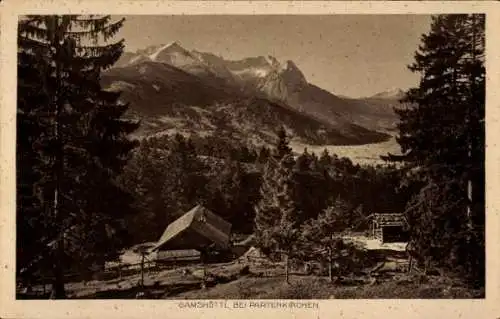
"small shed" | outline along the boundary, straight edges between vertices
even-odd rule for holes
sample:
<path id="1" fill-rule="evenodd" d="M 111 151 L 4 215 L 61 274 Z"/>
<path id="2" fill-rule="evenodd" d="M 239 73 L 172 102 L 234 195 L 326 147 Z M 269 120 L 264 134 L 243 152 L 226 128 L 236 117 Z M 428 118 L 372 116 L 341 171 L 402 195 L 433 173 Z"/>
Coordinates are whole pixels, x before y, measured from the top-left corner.
<path id="1" fill-rule="evenodd" d="M 406 242 L 408 238 L 408 235 L 406 230 L 407 222 L 404 214 L 400 213 L 381 213 L 373 215 L 372 224 L 372 234 L 375 239 L 379 240 L 383 243 L 388 242 Z"/>
<path id="2" fill-rule="evenodd" d="M 231 224 L 222 218 L 201 205 L 197 205 L 189 211 L 176 220 L 170 223 L 156 244 L 151 251 L 182 250 L 189 250 L 194 249 L 200 251 L 204 250 L 210 247 L 221 250 L 227 250 L 230 245 L 230 240 Z"/>

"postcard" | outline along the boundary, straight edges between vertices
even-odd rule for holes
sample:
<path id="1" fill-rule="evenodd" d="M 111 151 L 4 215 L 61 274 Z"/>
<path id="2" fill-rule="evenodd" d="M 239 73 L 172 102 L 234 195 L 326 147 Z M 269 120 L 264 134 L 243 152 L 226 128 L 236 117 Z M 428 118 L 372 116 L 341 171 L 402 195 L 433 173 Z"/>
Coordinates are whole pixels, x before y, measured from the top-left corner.
<path id="1" fill-rule="evenodd" d="M 178 318 L 253 316 L 307 318 L 363 318 L 396 317 L 500 318 L 498 299 L 499 272 L 498 153 L 495 133 L 498 122 L 499 47 L 495 42 L 500 20 L 497 2 L 422 2 L 378 1 L 374 2 L 260 1 L 97 1 L 34 1 L 1 3 L 1 238 L 1 318 L 173 317 Z"/>

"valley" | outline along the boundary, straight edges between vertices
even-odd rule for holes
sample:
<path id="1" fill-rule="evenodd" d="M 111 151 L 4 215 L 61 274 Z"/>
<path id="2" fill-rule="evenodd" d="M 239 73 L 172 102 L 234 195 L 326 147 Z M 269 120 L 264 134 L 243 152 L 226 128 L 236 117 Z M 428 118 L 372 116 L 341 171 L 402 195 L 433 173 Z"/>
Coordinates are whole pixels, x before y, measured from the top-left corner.
<path id="1" fill-rule="evenodd" d="M 400 154 L 400 147 L 393 135 L 391 138 L 384 142 L 359 145 L 322 145 L 318 146 L 305 144 L 291 140 L 290 145 L 294 152 L 299 154 L 303 152 L 305 147 L 311 153 L 313 152 L 319 155 L 326 149 L 331 154 L 335 154 L 339 157 L 348 157 L 353 163 L 363 165 L 371 165 L 384 164 L 385 162 L 380 157 L 388 153 L 395 154 Z"/>

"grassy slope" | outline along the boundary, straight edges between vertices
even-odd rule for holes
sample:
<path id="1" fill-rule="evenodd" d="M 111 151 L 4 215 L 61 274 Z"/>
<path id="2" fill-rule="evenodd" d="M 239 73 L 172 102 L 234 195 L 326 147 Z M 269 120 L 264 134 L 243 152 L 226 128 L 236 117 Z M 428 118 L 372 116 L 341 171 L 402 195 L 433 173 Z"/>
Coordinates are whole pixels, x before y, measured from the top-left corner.
<path id="1" fill-rule="evenodd" d="M 179 294 L 173 299 L 222 299 L 230 297 L 232 299 L 339 299 L 397 299 L 460 298 L 472 298 L 480 296 L 478 292 L 471 292 L 466 287 L 455 286 L 448 280 L 436 278 L 427 283 L 421 283 L 411 277 L 388 281 L 373 285 L 362 285 L 344 286 L 331 284 L 325 277 L 306 276 L 292 276 L 289 286 L 284 282 L 283 277 L 262 278 L 250 277 L 245 277 L 229 283 L 221 284 L 206 290 L 193 290 Z"/>
<path id="2" fill-rule="evenodd" d="M 355 267 L 348 268 L 354 272 L 341 277 L 332 285 L 325 276 L 301 274 L 301 265 L 293 265 L 290 285 L 284 282 L 284 264 L 262 260 L 244 260 L 206 265 L 211 284 L 205 289 L 201 289 L 202 265 L 194 264 L 159 271 L 147 270 L 145 274 L 146 298 L 151 299 L 314 299 L 361 299 L 382 298 L 386 299 L 465 298 L 484 298 L 484 291 L 476 291 L 468 289 L 459 279 L 442 276 L 427 276 L 417 273 L 407 275 L 395 266 L 395 260 L 403 261 L 404 256 L 399 256 L 400 252 L 377 249 L 373 250 L 364 250 L 363 256 L 356 256 Z M 67 283 L 66 288 L 71 298 L 100 299 L 134 299 L 140 290 L 137 286 L 140 276 L 137 268 L 134 273 L 124 274 L 123 278 L 114 277 L 95 279 L 87 283 L 79 282 Z M 378 269 L 374 275 L 368 275 L 371 269 Z M 241 272 L 248 265 L 248 273 Z M 354 270 L 359 266 L 365 271 Z M 384 259 L 383 267 L 378 267 Z M 41 287 L 36 287 L 39 292 Z M 184 274 L 185 269 L 188 273 Z"/>

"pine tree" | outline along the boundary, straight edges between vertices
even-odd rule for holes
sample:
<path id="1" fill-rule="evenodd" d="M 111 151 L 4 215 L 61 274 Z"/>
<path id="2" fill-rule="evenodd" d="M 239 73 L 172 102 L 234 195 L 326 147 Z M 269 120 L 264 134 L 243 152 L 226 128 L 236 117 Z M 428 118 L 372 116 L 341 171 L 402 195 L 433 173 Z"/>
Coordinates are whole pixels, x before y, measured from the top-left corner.
<path id="1" fill-rule="evenodd" d="M 297 207 L 294 195 L 295 181 L 293 177 L 293 167 L 295 163 L 291 155 L 285 155 L 280 162 L 278 169 L 278 189 L 276 190 L 276 198 L 279 205 L 280 213 L 276 226 L 272 229 L 271 240 L 277 252 L 284 256 L 285 260 L 285 281 L 289 283 L 289 264 L 299 240 L 299 215 L 300 213 Z"/>
<path id="2" fill-rule="evenodd" d="M 323 167 L 327 167 L 332 164 L 333 161 L 332 158 L 329 153 L 327 149 L 325 148 L 320 157 L 319 161 L 320 163 Z"/>
<path id="3" fill-rule="evenodd" d="M 292 150 L 289 145 L 289 138 L 286 131 L 284 127 L 280 127 L 280 128 L 277 133 L 278 140 L 276 145 L 275 156 L 278 160 L 282 159 L 284 157 L 289 154 L 292 154 Z"/>
<path id="4" fill-rule="evenodd" d="M 326 208 L 328 201 L 331 196 L 330 190 L 331 180 L 328 174 L 319 163 L 319 160 L 314 153 L 310 154 L 306 150 L 298 157 L 294 166 L 292 178 L 294 182 L 294 186 L 292 195 L 297 207 L 299 224 L 311 218 L 315 218 L 322 210 Z"/>
<path id="5" fill-rule="evenodd" d="M 413 228 L 413 238 L 425 238 L 419 233 L 431 233 L 433 242 L 443 241 L 446 236 L 453 234 L 448 240 L 453 242 L 455 247 L 466 260 L 466 273 L 472 274 L 474 278 L 484 282 L 484 199 L 484 120 L 485 102 L 484 33 L 484 15 L 469 14 L 467 15 L 440 15 L 433 18 L 430 33 L 422 36 L 422 43 L 415 55 L 415 63 L 409 66 L 410 70 L 421 74 L 420 86 L 409 90 L 405 99 L 406 107 L 397 111 L 401 119 L 398 141 L 404 154 L 402 157 L 388 156 L 392 160 L 403 160 L 409 168 L 419 173 L 417 182 L 433 186 L 436 191 L 432 193 L 422 191 L 418 193 L 408 209 L 421 212 L 428 220 L 417 219 Z M 448 258 L 456 249 L 448 249 L 448 255 L 433 248 L 433 261 L 442 264 L 454 258 Z M 444 234 L 441 225 L 435 219 L 455 219 L 460 216 L 461 223 L 449 224 Z M 417 239 L 415 244 L 421 250 L 429 252 L 433 246 L 427 241 Z M 430 201 L 436 202 L 440 198 L 439 218 L 435 209 L 431 211 L 423 206 Z M 432 200 L 428 196 L 435 196 Z"/>
<path id="6" fill-rule="evenodd" d="M 140 242 L 156 240 L 165 229 L 165 225 L 169 222 L 173 221 L 174 217 L 170 215 L 163 201 L 162 185 L 166 179 L 168 172 L 165 165 L 167 154 L 166 150 L 156 147 L 159 145 L 151 145 L 148 139 L 143 139 L 139 147 L 135 149 L 133 156 L 128 163 L 120 177 L 120 182 L 123 188 L 128 190 L 134 195 L 134 210 L 136 213 L 127 218 L 128 224 L 135 226 L 130 230 L 132 239 L 135 243 Z"/>
<path id="7" fill-rule="evenodd" d="M 267 147 L 263 146 L 260 147 L 258 155 L 257 159 L 256 159 L 258 164 L 265 164 L 268 160 L 270 156 L 270 151 Z"/>
<path id="8" fill-rule="evenodd" d="M 34 170 L 33 174 L 19 173 L 18 178 L 18 192 L 20 201 L 18 213 L 20 220 L 28 221 L 29 227 L 18 229 L 22 252 L 35 240 L 42 247 L 54 247 L 49 256 L 53 262 L 53 297 L 60 298 L 65 297 L 63 272 L 70 258 L 80 257 L 79 263 L 101 263 L 112 255 L 117 244 L 115 240 L 121 217 L 128 209 L 129 200 L 125 193 L 115 184 L 115 178 L 126 162 L 128 153 L 136 144 L 126 137 L 137 128 L 138 124 L 121 119 L 128 106 L 118 101 L 119 93 L 102 90 L 99 82 L 101 71 L 111 66 L 120 56 L 123 50 L 123 40 L 112 44 L 107 43 L 122 26 L 123 20 L 112 22 L 110 16 L 68 16 L 29 16 L 21 18 L 19 23 L 18 78 L 18 123 L 19 141 L 17 145 L 21 170 Z M 34 229 L 47 235 L 34 238 L 29 232 Z M 68 236 L 72 238 L 70 247 L 65 247 Z M 78 250 L 84 254 L 72 254 L 69 250 Z M 115 198 L 124 198 L 119 204 Z M 29 199 L 36 197 L 35 204 Z M 33 255 L 24 258 L 29 261 Z M 32 189 L 25 185 L 35 185 Z M 33 212 L 38 215 L 32 219 Z"/>
<path id="9" fill-rule="evenodd" d="M 292 258 L 299 239 L 299 227 L 298 212 L 293 195 L 294 182 L 293 177 L 293 167 L 295 163 L 291 155 L 287 155 L 278 162 L 271 158 L 265 169 L 261 189 L 261 198 L 259 202 L 256 206 L 255 228 L 255 233 L 260 246 L 270 252 L 278 253 L 285 257 L 285 279 L 288 283 L 289 265 L 290 256 Z"/>
<path id="10" fill-rule="evenodd" d="M 316 249 L 319 249 L 319 256 L 327 261 L 329 265 L 329 277 L 330 281 L 333 281 L 333 261 L 339 256 L 341 247 L 343 242 L 339 235 L 349 226 L 348 217 L 348 204 L 338 198 L 337 198 L 332 205 L 323 210 L 316 218 L 308 220 L 301 228 L 302 243 L 304 251 L 312 252 Z"/>
<path id="11" fill-rule="evenodd" d="M 201 204 L 204 200 L 204 189 L 206 185 L 206 178 L 203 173 L 205 168 L 204 164 L 199 160 L 194 146 L 191 140 L 184 138 L 181 134 L 176 134 L 173 139 L 173 142 L 169 150 L 168 156 L 164 159 L 162 168 L 165 172 L 162 188 L 162 195 L 164 208 L 162 214 L 165 215 L 165 211 L 171 211 L 175 216 L 179 216 L 196 204 Z"/>
<path id="12" fill-rule="evenodd" d="M 243 183 L 244 173 L 243 167 L 239 161 L 230 162 L 225 172 L 226 178 L 222 184 L 221 190 L 223 190 L 226 197 L 226 201 L 228 210 L 228 216 L 227 220 L 231 222 L 233 225 L 237 225 L 240 221 L 246 220 L 245 217 L 248 213 L 245 206 L 246 202 L 245 198 L 246 196 Z"/>
<path id="13" fill-rule="evenodd" d="M 258 243 L 264 249 L 269 251 L 272 247 L 271 236 L 276 223 L 281 213 L 280 208 L 280 204 L 277 197 L 277 191 L 279 186 L 278 181 L 278 165 L 280 164 L 273 159 L 270 159 L 266 164 L 264 168 L 261 186 L 260 189 L 260 199 L 255 208 L 256 215 L 255 218 L 255 232 Z"/>

